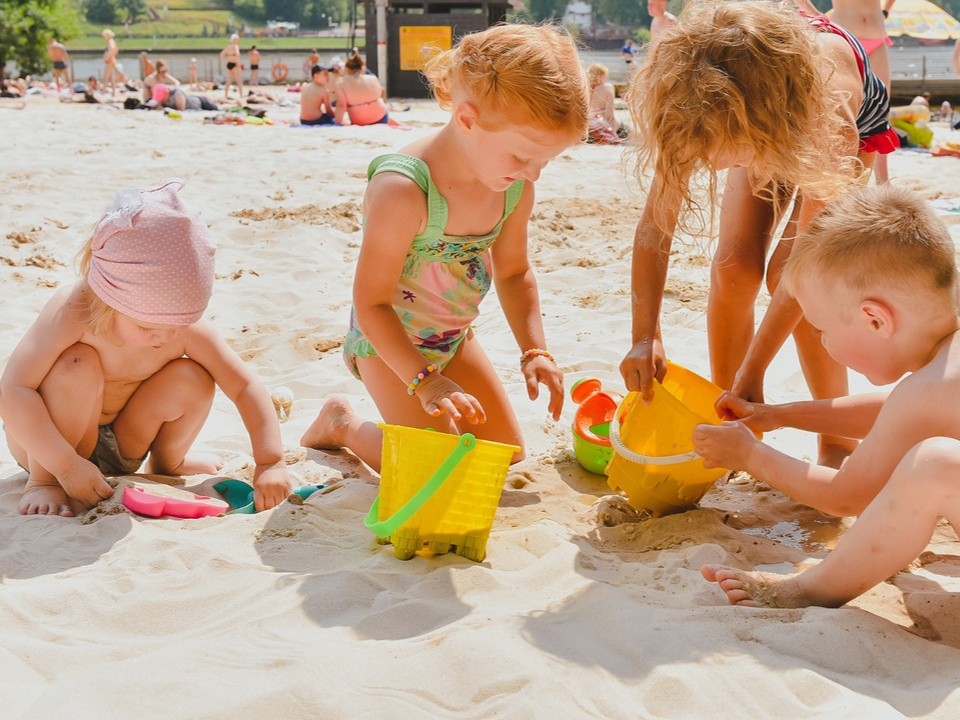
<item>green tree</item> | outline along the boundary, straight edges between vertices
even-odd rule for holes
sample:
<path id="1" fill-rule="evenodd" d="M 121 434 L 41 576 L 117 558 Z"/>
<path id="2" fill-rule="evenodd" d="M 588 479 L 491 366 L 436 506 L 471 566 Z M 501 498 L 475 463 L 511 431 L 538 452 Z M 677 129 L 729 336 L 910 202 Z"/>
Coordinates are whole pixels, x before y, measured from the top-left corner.
<path id="1" fill-rule="evenodd" d="M 90 22 L 96 24 L 111 25 L 117 23 L 117 8 L 114 0 L 87 0 L 84 4 L 84 11 L 86 19 Z"/>
<path id="2" fill-rule="evenodd" d="M 646 3 L 633 0 L 599 0 L 594 6 L 599 17 L 606 21 L 623 26 L 638 26 L 642 24 L 649 24 L 650 18 L 646 11 Z"/>
<path id="3" fill-rule="evenodd" d="M 529 0 L 528 5 L 528 10 L 530 15 L 534 21 L 539 22 L 553 18 L 562 18 L 568 4 L 568 0 Z"/>
<path id="4" fill-rule="evenodd" d="M 64 41 L 78 35 L 78 21 L 75 10 L 67 0 L 0 0 L 0 68 L 4 67 L 7 61 L 14 60 L 23 72 L 34 74 L 46 71 L 51 66 L 46 54 L 46 47 L 53 36 Z"/>
<path id="5" fill-rule="evenodd" d="M 125 21 L 131 23 L 136 22 L 137 18 L 147 14 L 147 7 L 146 0 L 117 0 L 117 10 L 125 12 L 126 16 Z"/>
<path id="6" fill-rule="evenodd" d="M 304 4 L 303 0 L 263 0 L 264 9 L 266 17 L 271 20 L 281 20 L 289 22 L 302 22 L 304 14 Z"/>

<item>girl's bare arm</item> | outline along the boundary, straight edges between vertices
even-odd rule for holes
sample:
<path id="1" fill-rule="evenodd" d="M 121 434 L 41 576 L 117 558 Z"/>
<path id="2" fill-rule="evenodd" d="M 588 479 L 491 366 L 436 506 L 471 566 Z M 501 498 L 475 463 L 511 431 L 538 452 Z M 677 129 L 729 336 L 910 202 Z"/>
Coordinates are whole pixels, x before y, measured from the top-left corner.
<path id="1" fill-rule="evenodd" d="M 654 377 L 661 377 L 665 369 L 659 322 L 676 214 L 669 228 L 660 229 L 654 221 L 654 209 L 659 201 L 658 180 L 654 179 L 647 200 L 636 228 L 633 246 L 631 284 L 632 332 L 632 347 L 622 362 L 620 369 L 628 389 L 641 391 L 645 399 L 651 398 Z"/>
<path id="2" fill-rule="evenodd" d="M 256 468 L 254 473 L 255 503 L 258 510 L 270 508 L 283 501 L 290 493 L 291 485 L 287 475 L 278 421 L 272 401 L 267 390 L 242 360 L 208 323 L 202 321 L 191 326 L 185 333 L 183 338 L 185 354 L 204 368 L 224 393 L 235 405 L 249 435 Z"/>
<path id="3" fill-rule="evenodd" d="M 534 185 L 527 182 L 522 198 L 508 220 L 504 224 L 492 250 L 493 274 L 498 296 L 506 318 L 520 350 L 547 349 L 540 308 L 538 289 L 534 273 L 529 264 L 527 242 L 527 227 L 534 200 Z M 539 383 L 543 383 L 550 393 L 548 411 L 558 421 L 563 405 L 563 374 L 555 363 L 541 356 L 531 360 L 523 369 L 529 397 L 534 400 L 539 394 Z"/>

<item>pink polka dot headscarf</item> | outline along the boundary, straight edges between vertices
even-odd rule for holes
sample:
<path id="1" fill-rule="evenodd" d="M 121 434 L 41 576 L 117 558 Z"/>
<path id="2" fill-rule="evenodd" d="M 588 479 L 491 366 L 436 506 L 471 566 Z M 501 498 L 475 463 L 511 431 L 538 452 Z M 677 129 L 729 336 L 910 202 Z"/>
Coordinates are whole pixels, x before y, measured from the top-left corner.
<path id="1" fill-rule="evenodd" d="M 187 325 L 195 323 L 202 317 L 212 293 L 215 248 L 198 213 L 184 206 L 178 195 L 184 181 L 174 178 L 152 188 L 134 188 L 120 191 L 95 228 L 87 282 L 97 296 L 116 311 L 143 322 L 160 325 Z"/>

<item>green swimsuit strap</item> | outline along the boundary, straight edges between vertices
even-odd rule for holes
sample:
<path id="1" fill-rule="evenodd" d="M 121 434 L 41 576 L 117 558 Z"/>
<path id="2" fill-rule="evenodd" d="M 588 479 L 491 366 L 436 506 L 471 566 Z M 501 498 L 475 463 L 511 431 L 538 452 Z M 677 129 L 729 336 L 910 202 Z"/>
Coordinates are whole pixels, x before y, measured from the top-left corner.
<path id="1" fill-rule="evenodd" d="M 422 159 L 412 156 L 399 153 L 380 155 L 372 160 L 367 171 L 368 180 L 383 172 L 395 172 L 413 180 L 427 196 L 428 216 L 425 230 L 416 237 L 421 240 L 435 240 L 443 237 L 447 219 L 447 203 L 431 180 L 428 166 Z"/>
<path id="2" fill-rule="evenodd" d="M 501 224 L 508 218 L 518 204 L 524 192 L 525 184 L 525 180 L 517 180 L 509 186 L 506 192 L 505 205 L 505 212 Z"/>
<path id="3" fill-rule="evenodd" d="M 368 180 L 382 172 L 396 172 L 413 180 L 427 196 L 428 216 L 425 230 L 417 236 L 417 240 L 436 240 L 444 237 L 448 214 L 446 201 L 433 183 L 428 166 L 422 159 L 400 153 L 392 153 L 375 157 L 369 165 L 367 174 Z M 522 197 L 525 185 L 524 180 L 518 180 L 509 186 L 506 192 L 504 214 L 497 226 L 497 230 L 516 207 Z"/>

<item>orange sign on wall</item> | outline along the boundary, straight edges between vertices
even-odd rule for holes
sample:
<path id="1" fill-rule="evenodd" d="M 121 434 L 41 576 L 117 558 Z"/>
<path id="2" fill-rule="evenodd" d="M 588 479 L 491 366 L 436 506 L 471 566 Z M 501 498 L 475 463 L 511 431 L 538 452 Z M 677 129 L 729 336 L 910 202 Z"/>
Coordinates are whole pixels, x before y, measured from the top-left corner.
<path id="1" fill-rule="evenodd" d="M 405 71 L 418 71 L 423 69 L 427 61 L 440 51 L 449 50 L 452 46 L 452 28 L 448 26 L 444 27 L 434 26 L 401 26 L 399 30 L 400 70 Z"/>

